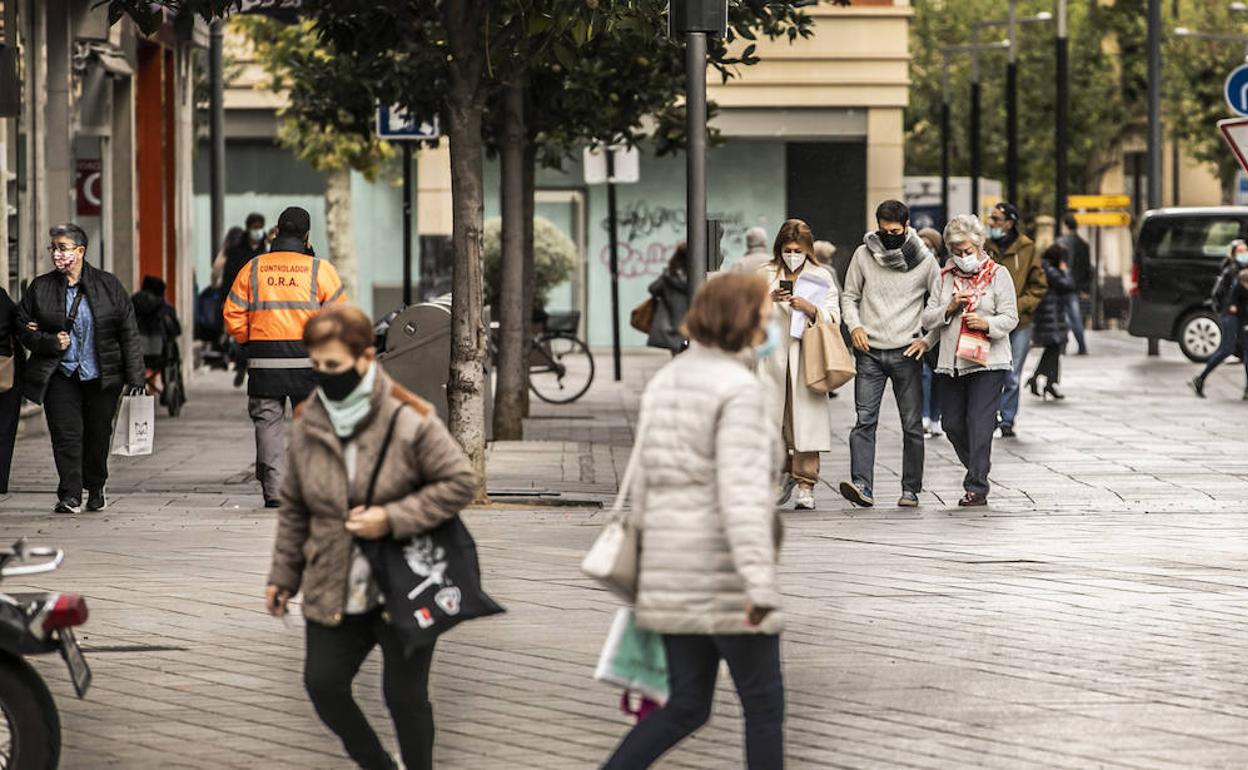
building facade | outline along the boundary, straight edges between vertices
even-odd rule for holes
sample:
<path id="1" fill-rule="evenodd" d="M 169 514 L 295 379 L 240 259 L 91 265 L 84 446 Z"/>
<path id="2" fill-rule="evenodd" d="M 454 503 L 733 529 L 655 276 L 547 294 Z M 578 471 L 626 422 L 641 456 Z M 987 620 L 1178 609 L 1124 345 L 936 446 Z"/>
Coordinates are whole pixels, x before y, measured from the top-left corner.
<path id="1" fill-rule="evenodd" d="M 33 277 L 52 268 L 45 250 L 51 225 L 73 221 L 89 235 L 88 262 L 117 274 L 126 286 L 136 290 L 144 275 L 160 276 L 167 284 L 167 298 L 186 322 L 191 318 L 194 296 L 190 263 L 192 150 L 196 51 L 207 44 L 207 28 L 200 19 L 168 17 L 156 33 L 146 36 L 128 19 L 109 25 L 107 5 L 91 0 L 0 0 L 0 52 L 1 79 L 13 85 L 14 100 L 0 99 L 0 189 L 0 244 L 0 280 L 16 299 Z"/>

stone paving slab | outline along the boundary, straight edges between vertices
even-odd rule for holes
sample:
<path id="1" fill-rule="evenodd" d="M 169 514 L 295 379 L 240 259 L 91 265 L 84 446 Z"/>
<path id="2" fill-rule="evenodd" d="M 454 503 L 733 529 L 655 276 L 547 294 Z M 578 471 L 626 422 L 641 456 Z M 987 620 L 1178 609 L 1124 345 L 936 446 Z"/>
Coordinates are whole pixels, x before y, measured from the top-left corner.
<path id="1" fill-rule="evenodd" d="M 1239 402 L 1242 368 L 1226 365 L 1210 380 L 1208 401 L 1196 401 L 1182 383 L 1194 370 L 1174 353 L 1146 360 L 1143 342 L 1107 332 L 1093 335 L 1093 356 L 1065 360 L 1065 403 L 1024 398 L 1018 440 L 996 442 L 993 507 L 971 513 L 947 507 L 959 494 L 961 472 L 943 438 L 928 441 L 927 487 L 920 510 L 852 510 L 826 488 L 819 489 L 820 511 L 785 514 L 786 536 L 780 573 L 785 596 L 788 766 L 795 768 L 1234 768 L 1248 766 L 1245 621 L 1248 454 L 1242 449 L 1248 406 Z M 297 616 L 288 626 L 265 616 L 260 599 L 275 525 L 250 477 L 251 435 L 243 397 L 218 375 L 199 377 L 182 420 L 160 419 L 155 456 L 115 459 L 111 509 L 97 516 L 56 517 L 48 513 L 54 481 L 46 439 L 36 430 L 21 438 L 12 494 L 0 500 L 0 538 L 24 535 L 68 548 L 63 570 L 6 588 L 75 590 L 87 594 L 93 615 L 81 635 L 97 681 L 86 701 L 75 700 L 59 659 L 37 659 L 63 711 L 66 768 L 342 768 L 348 761 L 315 717 L 301 687 L 303 631 Z M 591 682 L 593 665 L 616 603 L 579 574 L 577 563 L 601 524 L 628 455 L 639 392 L 665 356 L 626 356 L 623 383 L 598 382 L 586 399 L 561 409 L 538 404 L 525 441 L 495 445 L 489 459 L 496 505 L 464 514 L 479 543 L 487 587 L 510 612 L 457 629 L 440 644 L 433 676 L 439 768 L 584 768 L 598 765 L 627 727 L 610 689 Z M 724 676 L 711 723 L 663 761 L 661 768 L 741 767 L 740 710 Z M 890 399 L 881 422 L 877 491 L 886 504 L 897 493 L 900 438 Z M 375 657 L 364 666 L 357 688 L 363 707 L 392 746 Z M 849 393 L 833 403 L 840 446 L 853 422 Z M 825 454 L 823 477 L 834 484 L 848 471 L 846 451 Z"/>

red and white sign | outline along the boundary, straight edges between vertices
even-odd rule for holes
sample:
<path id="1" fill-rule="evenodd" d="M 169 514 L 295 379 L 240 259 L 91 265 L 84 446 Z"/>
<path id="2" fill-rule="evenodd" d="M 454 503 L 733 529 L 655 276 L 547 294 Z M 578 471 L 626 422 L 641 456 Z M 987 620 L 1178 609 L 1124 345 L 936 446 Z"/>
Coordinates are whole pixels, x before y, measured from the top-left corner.
<path id="1" fill-rule="evenodd" d="M 1234 153 L 1240 165 L 1244 170 L 1248 172 L 1248 117 L 1223 119 L 1217 123 L 1218 128 Z"/>
<path id="2" fill-rule="evenodd" d="M 102 161 L 98 159 L 77 159 L 76 164 L 76 184 L 77 216 L 100 216 L 102 200 Z"/>

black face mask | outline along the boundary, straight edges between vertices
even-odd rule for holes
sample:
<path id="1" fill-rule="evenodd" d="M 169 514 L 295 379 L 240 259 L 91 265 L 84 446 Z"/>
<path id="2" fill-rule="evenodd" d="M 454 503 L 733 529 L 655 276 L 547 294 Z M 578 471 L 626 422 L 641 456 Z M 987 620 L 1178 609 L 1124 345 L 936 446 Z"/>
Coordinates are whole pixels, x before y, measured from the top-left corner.
<path id="1" fill-rule="evenodd" d="M 341 372 L 331 373 L 315 371 L 314 377 L 327 398 L 334 401 L 342 401 L 356 389 L 364 377 L 352 366 Z"/>
<path id="2" fill-rule="evenodd" d="M 904 231 L 900 234 L 896 234 L 881 230 L 877 233 L 881 243 L 886 249 L 893 250 L 899 249 L 903 246 L 907 239 L 907 235 Z"/>

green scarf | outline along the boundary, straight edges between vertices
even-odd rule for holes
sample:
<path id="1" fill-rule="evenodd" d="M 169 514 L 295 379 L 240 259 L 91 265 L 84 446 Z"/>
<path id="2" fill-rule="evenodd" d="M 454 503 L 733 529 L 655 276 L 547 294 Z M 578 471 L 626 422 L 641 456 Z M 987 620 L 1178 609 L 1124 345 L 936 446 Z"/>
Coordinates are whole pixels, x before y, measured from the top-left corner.
<path id="1" fill-rule="evenodd" d="M 371 397 L 376 379 L 377 362 L 373 361 L 357 386 L 344 400 L 336 401 L 329 399 L 321 389 L 317 388 L 317 393 L 327 412 L 337 436 L 344 439 L 351 437 L 359 424 L 371 411 Z"/>

